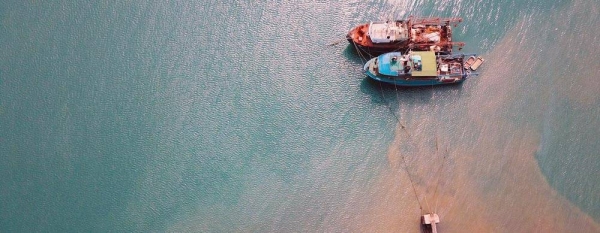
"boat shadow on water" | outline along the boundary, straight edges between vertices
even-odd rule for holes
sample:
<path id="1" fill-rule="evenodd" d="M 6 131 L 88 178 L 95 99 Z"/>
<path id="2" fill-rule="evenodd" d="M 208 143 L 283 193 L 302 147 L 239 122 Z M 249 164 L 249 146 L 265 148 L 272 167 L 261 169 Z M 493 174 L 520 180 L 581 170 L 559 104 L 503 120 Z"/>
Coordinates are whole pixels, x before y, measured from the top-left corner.
<path id="1" fill-rule="evenodd" d="M 344 50 L 343 52 L 343 56 L 348 60 L 353 63 L 359 64 L 362 67 L 368 60 L 372 58 L 373 57 L 368 54 L 363 52 L 359 53 L 352 44 L 348 44 Z"/>

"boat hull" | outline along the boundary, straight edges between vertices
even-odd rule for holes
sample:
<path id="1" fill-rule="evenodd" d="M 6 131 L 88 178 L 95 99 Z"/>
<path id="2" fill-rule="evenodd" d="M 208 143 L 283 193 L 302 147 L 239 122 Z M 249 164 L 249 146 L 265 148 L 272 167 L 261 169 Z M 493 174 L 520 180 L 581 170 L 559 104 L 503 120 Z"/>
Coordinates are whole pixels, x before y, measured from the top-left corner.
<path id="1" fill-rule="evenodd" d="M 405 42 L 391 43 L 381 44 L 370 46 L 364 46 L 360 44 L 354 42 L 349 33 L 346 37 L 351 46 L 355 47 L 356 51 L 361 54 L 365 53 L 371 57 L 379 56 L 379 55 L 390 52 L 394 52 L 398 51 L 403 52 L 409 49 L 409 44 Z"/>
<path id="2" fill-rule="evenodd" d="M 362 24 L 353 28 L 347 33 L 346 38 L 351 45 L 354 46 L 358 53 L 369 55 L 373 57 L 390 52 L 404 52 L 408 50 L 419 51 L 429 51 L 435 49 L 437 54 L 451 54 L 454 46 L 462 47 L 465 44 L 461 42 L 452 42 L 452 30 L 450 24 L 454 19 L 439 19 L 435 18 L 428 21 L 413 19 L 392 21 L 398 24 L 411 25 L 411 23 L 421 23 L 425 25 L 439 25 L 442 29 L 438 29 L 440 34 L 441 38 L 438 42 L 427 42 L 415 38 L 419 38 L 417 33 L 413 35 L 411 31 L 408 36 L 408 39 L 381 43 L 374 42 L 368 34 L 370 24 Z"/>
<path id="3" fill-rule="evenodd" d="M 471 75 L 478 75 L 475 73 L 467 72 L 461 75 L 446 76 L 442 75 L 434 76 L 421 77 L 405 76 L 394 76 L 384 75 L 373 71 L 371 64 L 375 61 L 376 58 L 373 58 L 364 65 L 363 69 L 368 77 L 372 79 L 377 81 L 395 85 L 400 86 L 414 87 L 421 86 L 443 85 L 454 84 L 458 84 L 463 82 Z"/>
<path id="4" fill-rule="evenodd" d="M 358 53 L 365 53 L 371 57 L 375 57 L 385 53 L 394 52 L 404 52 L 408 50 L 423 51 L 430 50 L 430 45 L 423 45 L 413 44 L 406 42 L 391 43 L 381 44 L 374 44 L 370 46 L 364 46 L 354 41 L 349 33 L 346 38 L 350 45 L 354 47 Z M 440 51 L 435 53 L 440 54 L 452 54 L 452 46 L 446 46 Z"/>
<path id="5" fill-rule="evenodd" d="M 399 86 L 415 87 L 420 86 L 444 85 L 453 84 L 458 84 L 463 82 L 467 79 L 464 77 L 459 79 L 455 79 L 447 81 L 443 81 L 437 78 L 425 79 L 412 79 L 396 78 L 385 76 L 377 75 L 367 72 L 367 76 L 372 79 L 377 81 L 391 84 Z"/>

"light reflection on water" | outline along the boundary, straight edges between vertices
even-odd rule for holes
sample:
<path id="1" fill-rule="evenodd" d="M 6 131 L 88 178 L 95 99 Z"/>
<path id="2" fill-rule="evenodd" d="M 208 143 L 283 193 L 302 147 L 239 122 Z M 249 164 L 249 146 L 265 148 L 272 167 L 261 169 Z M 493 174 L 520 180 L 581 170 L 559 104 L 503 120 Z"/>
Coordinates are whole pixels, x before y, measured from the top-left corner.
<path id="1" fill-rule="evenodd" d="M 0 151 L 10 153 L 8 166 L 1 169 L 3 177 L 2 202 L 9 229 L 58 231 L 63 229 L 113 231 L 181 231 L 222 232 L 243 231 L 274 232 L 419 232 L 419 215 L 432 211 L 441 215 L 440 231 L 465 232 L 599 231 L 597 226 L 585 212 L 598 219 L 597 179 L 594 141 L 598 136 L 598 61 L 594 59 L 599 46 L 585 41 L 597 41 L 598 3 L 555 1 L 462 1 L 348 1 L 335 3 L 319 1 L 226 3 L 170 2 L 161 4 L 79 5 L 61 4 L 59 14 L 25 4 L 23 12 L 10 12 L 3 19 L 8 43 L 0 74 L 22 78 L 3 79 L 1 96 L 11 105 L 0 101 L 2 124 Z M 461 17 L 465 20 L 455 31 L 455 40 L 468 42 L 464 52 L 478 52 L 487 59 L 479 76 L 457 86 L 398 88 L 367 80 L 361 70 L 363 61 L 342 38 L 353 25 L 373 20 L 404 18 L 410 15 L 423 16 Z M 92 12 L 102 8 L 110 15 L 88 14 L 81 7 Z M 54 162 L 35 167 L 33 161 Z M 53 152 L 63 157 L 52 161 Z M 65 25 L 57 28 L 57 19 Z M 328 45 L 342 39 L 338 45 Z"/>

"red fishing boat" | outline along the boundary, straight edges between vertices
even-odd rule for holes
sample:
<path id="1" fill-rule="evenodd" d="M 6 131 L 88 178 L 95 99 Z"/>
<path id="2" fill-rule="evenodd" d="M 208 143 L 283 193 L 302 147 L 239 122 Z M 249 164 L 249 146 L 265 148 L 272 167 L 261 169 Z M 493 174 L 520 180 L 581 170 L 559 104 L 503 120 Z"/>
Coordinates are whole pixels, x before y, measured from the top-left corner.
<path id="1" fill-rule="evenodd" d="M 433 51 L 440 54 L 451 54 L 454 46 L 462 47 L 465 43 L 452 41 L 452 23 L 456 27 L 458 23 L 462 22 L 462 18 L 421 18 L 409 17 L 408 19 L 382 22 L 373 22 L 362 24 L 350 30 L 347 35 L 347 40 L 356 47 L 359 52 L 365 52 L 373 56 L 388 52 L 399 51 L 403 52 L 409 49 L 419 51 Z"/>

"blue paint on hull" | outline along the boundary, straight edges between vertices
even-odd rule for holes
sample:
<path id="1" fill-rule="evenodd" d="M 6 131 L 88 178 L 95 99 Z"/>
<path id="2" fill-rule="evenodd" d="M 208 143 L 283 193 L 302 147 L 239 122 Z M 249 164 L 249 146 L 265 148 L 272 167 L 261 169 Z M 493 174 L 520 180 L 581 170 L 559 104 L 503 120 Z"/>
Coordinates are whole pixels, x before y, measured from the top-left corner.
<path id="1" fill-rule="evenodd" d="M 450 84 L 458 84 L 463 82 L 471 76 L 477 76 L 478 74 L 474 72 L 468 71 L 461 75 L 439 75 L 439 71 L 437 76 L 415 77 L 408 74 L 391 75 L 381 74 L 387 72 L 386 69 L 388 67 L 380 67 L 381 71 L 374 73 L 368 67 L 377 59 L 381 60 L 386 59 L 386 56 L 382 55 L 377 58 L 374 58 L 366 62 L 363 69 L 368 77 L 374 80 L 395 85 L 402 86 L 413 86 L 411 87 L 420 86 L 445 85 Z M 456 55 L 442 55 L 446 57 L 455 56 L 470 56 L 474 54 L 463 55 L 465 54 L 460 54 Z M 398 57 L 399 55 L 393 55 Z"/>
<path id="2" fill-rule="evenodd" d="M 419 80 L 415 79 L 395 79 L 393 78 L 380 75 L 375 75 L 367 71 L 366 73 L 368 77 L 377 81 L 383 82 L 400 86 L 427 86 L 436 85 L 455 84 L 462 83 L 467 78 L 465 77 L 457 81 L 451 82 L 443 82 L 438 79 Z"/>

